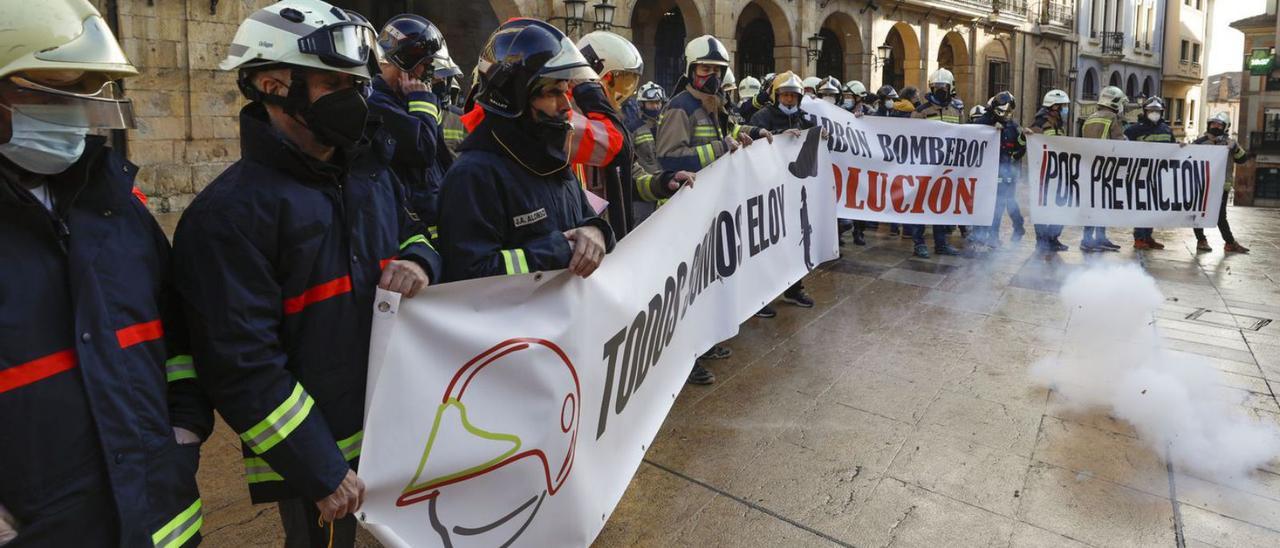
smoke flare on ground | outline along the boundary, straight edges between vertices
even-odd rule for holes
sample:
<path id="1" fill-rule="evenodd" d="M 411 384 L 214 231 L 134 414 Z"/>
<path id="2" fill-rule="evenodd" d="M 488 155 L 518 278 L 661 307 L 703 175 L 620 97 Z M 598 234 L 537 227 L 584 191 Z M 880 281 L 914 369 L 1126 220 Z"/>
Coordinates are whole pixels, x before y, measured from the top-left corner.
<path id="1" fill-rule="evenodd" d="M 1249 473 L 1280 455 L 1280 427 L 1253 419 L 1231 400 L 1231 391 L 1222 387 L 1222 374 L 1203 360 L 1167 350 L 1154 323 L 1154 314 L 1164 300 L 1153 279 L 1137 265 L 1096 267 L 1071 275 L 1061 288 L 1061 297 L 1071 314 L 1063 350 L 1058 357 L 1042 360 L 1030 370 L 1035 379 L 1058 392 L 1073 411 L 1102 410 L 1133 425 L 1140 438 L 1174 465 L 1196 475 L 1226 483 L 1248 481 Z"/>

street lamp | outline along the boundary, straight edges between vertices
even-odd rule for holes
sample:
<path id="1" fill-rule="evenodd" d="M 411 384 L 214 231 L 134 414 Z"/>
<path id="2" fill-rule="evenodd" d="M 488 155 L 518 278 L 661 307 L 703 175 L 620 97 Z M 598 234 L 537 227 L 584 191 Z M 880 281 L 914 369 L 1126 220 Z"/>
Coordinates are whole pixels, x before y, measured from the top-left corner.
<path id="1" fill-rule="evenodd" d="M 595 17 L 595 30 L 610 31 L 613 25 L 613 18 L 616 7 L 607 0 L 602 0 L 593 6 Z"/>
<path id="2" fill-rule="evenodd" d="M 879 68 L 885 65 L 888 59 L 892 54 L 892 47 L 886 44 L 882 44 L 876 48 L 877 54 L 875 55 L 873 60 L 874 68 Z"/>
<path id="3" fill-rule="evenodd" d="M 819 33 L 816 33 L 808 38 L 808 46 L 807 57 L 809 62 L 814 62 L 820 56 L 823 45 L 826 38 Z"/>
<path id="4" fill-rule="evenodd" d="M 582 25 L 585 20 L 585 13 L 587 0 L 563 0 L 565 8 L 566 34 L 573 35 L 580 33 Z"/>

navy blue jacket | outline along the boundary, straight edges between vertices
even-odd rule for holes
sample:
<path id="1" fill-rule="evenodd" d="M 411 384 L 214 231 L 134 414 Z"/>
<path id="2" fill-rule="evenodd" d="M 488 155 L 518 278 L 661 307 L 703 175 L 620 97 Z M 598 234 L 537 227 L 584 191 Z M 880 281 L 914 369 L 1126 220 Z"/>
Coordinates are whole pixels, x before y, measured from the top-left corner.
<path id="1" fill-rule="evenodd" d="M 441 109 L 437 97 L 429 91 L 411 93 L 403 98 L 379 75 L 372 81 L 372 93 L 368 100 L 371 118 L 379 118 L 384 129 L 396 143 L 390 166 L 395 175 L 407 189 L 410 205 L 428 227 L 431 239 L 435 238 L 438 215 L 437 204 L 440 184 L 453 159 L 446 145 L 441 124 Z"/>
<path id="2" fill-rule="evenodd" d="M 1139 118 L 1137 122 L 1127 126 L 1124 131 L 1126 138 L 1132 141 L 1171 143 L 1175 142 L 1175 138 L 1171 129 L 1163 119 L 1159 122 L 1153 123 L 1148 120 L 1143 117 Z"/>
<path id="3" fill-rule="evenodd" d="M 62 174 L 45 178 L 46 188 L 56 200 L 51 213 L 17 182 L 17 168 L 0 159 L 0 286 L 0 502 L 19 522 L 18 544 L 45 546 L 144 546 L 177 546 L 199 542 L 200 504 L 195 478 L 200 447 L 176 445 L 172 427 L 183 427 L 205 438 L 212 429 L 212 412 L 194 380 L 168 266 L 169 245 L 158 224 L 131 190 L 137 169 L 105 146 L 101 137 L 89 137 L 82 159 Z"/>
<path id="4" fill-rule="evenodd" d="M 1000 120 L 993 111 L 989 111 L 969 123 L 996 127 L 1000 132 L 1000 157 L 999 176 L 1002 181 L 1016 180 L 1020 167 L 1019 163 L 1026 152 L 1026 139 L 1017 123 L 1012 120 Z"/>
<path id="5" fill-rule="evenodd" d="M 241 436 L 251 499 L 259 503 L 299 497 L 317 501 L 335 490 L 360 453 L 370 330 L 375 291 L 385 262 L 394 257 L 416 261 L 437 281 L 441 272 L 439 258 L 426 239 L 425 228 L 407 208 L 402 188 L 387 167 L 395 143 L 371 122 L 360 145 L 348 153 L 338 152 L 333 162 L 322 162 L 303 153 L 268 123 L 263 107 L 253 102 L 240 113 L 242 157 L 203 190 L 184 213 L 174 238 L 175 263 L 200 380 L 229 426 Z"/>
<path id="6" fill-rule="evenodd" d="M 553 270 L 567 268 L 573 252 L 562 232 L 579 227 L 596 226 L 604 234 L 607 246 L 611 251 L 615 240 L 609 224 L 594 213 L 580 184 L 567 166 L 545 176 L 537 175 L 512 158 L 495 138 L 495 126 L 514 122 L 491 114 L 481 122 L 459 147 L 459 156 L 446 176 L 440 195 L 440 237 L 446 281 Z"/>

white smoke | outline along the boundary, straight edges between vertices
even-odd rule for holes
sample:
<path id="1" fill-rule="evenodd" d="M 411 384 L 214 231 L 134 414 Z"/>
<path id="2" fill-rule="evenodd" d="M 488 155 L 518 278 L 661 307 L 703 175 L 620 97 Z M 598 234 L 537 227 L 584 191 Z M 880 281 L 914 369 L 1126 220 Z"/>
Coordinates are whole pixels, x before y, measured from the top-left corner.
<path id="1" fill-rule="evenodd" d="M 1168 351 L 1154 323 L 1154 314 L 1164 300 L 1153 279 L 1135 264 L 1091 268 L 1071 275 L 1061 288 L 1061 298 L 1071 315 L 1061 356 L 1040 361 L 1030 369 L 1034 379 L 1060 393 L 1069 408 L 1078 411 L 1100 408 L 1115 418 L 1128 422 L 1156 453 L 1195 475 L 1223 483 L 1247 482 L 1250 473 L 1280 455 L 1280 426 L 1257 421 L 1230 405 L 1230 392 L 1221 386 L 1221 373 L 1202 360 Z"/>

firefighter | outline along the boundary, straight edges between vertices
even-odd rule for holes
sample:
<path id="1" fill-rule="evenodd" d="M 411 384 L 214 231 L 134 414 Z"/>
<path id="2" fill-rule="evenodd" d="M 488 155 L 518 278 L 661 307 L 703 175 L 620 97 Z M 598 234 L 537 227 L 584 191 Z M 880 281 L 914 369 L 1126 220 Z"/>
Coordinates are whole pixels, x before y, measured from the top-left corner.
<path id="1" fill-rule="evenodd" d="M 1033 123 L 1028 126 L 1029 132 L 1052 136 L 1063 136 L 1067 135 L 1066 129 L 1070 100 L 1065 91 L 1054 89 L 1046 93 L 1042 100 L 1042 106 L 1036 114 Z M 1037 249 L 1045 253 L 1054 253 L 1070 249 L 1066 245 L 1061 243 L 1059 239 L 1063 229 L 1063 225 L 1054 225 L 1034 224 L 1037 241 Z M 1040 200 L 1041 196 L 1033 196 L 1033 200 Z"/>
<path id="2" fill-rule="evenodd" d="M 569 82 L 583 82 L 574 89 L 574 98 L 602 92 L 596 74 L 586 59 L 557 28 L 536 19 L 513 19 L 500 26 L 488 39 L 479 62 L 479 91 L 474 99 L 485 117 L 472 129 L 442 187 L 441 237 L 447 281 L 565 269 L 584 278 L 592 273 L 615 243 L 610 224 L 596 214 L 571 169 L 570 148 L 565 147 L 572 129 Z"/>
<path id="3" fill-rule="evenodd" d="M 1125 138 L 1123 124 L 1123 112 L 1127 99 L 1123 91 L 1116 86 L 1107 86 L 1100 91 L 1097 103 L 1097 109 L 1084 121 L 1080 136 L 1085 138 L 1114 140 Z M 1080 249 L 1085 252 L 1117 251 L 1121 248 L 1106 238 L 1106 227 L 1097 226 L 1086 227 L 1083 232 Z"/>
<path id="4" fill-rule="evenodd" d="M 803 99 L 803 89 L 801 80 L 791 72 L 784 72 L 774 79 L 772 104 L 755 114 L 750 125 L 768 130 L 774 134 L 786 132 L 798 137 L 802 131 L 807 130 L 815 126 L 817 120 L 801 111 L 800 104 Z M 801 280 L 788 288 L 783 295 L 784 301 L 802 308 L 812 308 L 816 304 L 805 289 Z M 828 84 L 834 85 L 834 79 L 829 79 Z"/>
<path id="5" fill-rule="evenodd" d="M 849 92 L 853 101 L 852 104 L 844 107 L 847 110 L 851 112 L 856 116 L 861 116 L 874 113 L 873 111 L 866 103 L 868 92 L 866 86 L 861 82 L 856 80 L 852 80 L 846 84 L 846 88 Z"/>
<path id="6" fill-rule="evenodd" d="M 600 75 L 600 82 L 586 82 L 573 88 L 571 122 L 575 129 L 575 146 L 587 148 L 574 155 L 573 170 L 588 191 L 608 202 L 606 218 L 616 238 L 621 239 L 637 225 L 633 203 L 635 199 L 633 163 L 635 159 L 633 141 L 620 114 L 620 105 L 635 95 L 643 69 L 643 61 L 637 48 L 623 37 L 609 31 L 594 31 L 581 38 L 577 46 L 593 71 Z"/>
<path id="7" fill-rule="evenodd" d="M 817 89 L 822 83 L 823 79 L 816 76 L 809 76 L 802 80 L 804 88 L 804 95 L 811 99 L 817 99 Z"/>
<path id="8" fill-rule="evenodd" d="M 411 297 L 442 274 L 441 262 L 388 165 L 395 143 L 368 114 L 363 88 L 369 85 L 368 58 L 375 45 L 373 29 L 320 0 L 284 0 L 255 12 L 240 25 L 220 69 L 237 72 L 238 88 L 249 102 L 240 112 L 241 157 L 201 191 L 183 215 L 174 237 L 174 263 L 191 336 L 196 372 L 224 420 L 240 437 L 252 502 L 277 502 L 288 545 L 353 546 L 355 531 L 354 513 L 362 504 L 364 485 L 355 472 L 360 453 L 372 305 L 377 287 Z"/>
<path id="9" fill-rule="evenodd" d="M 776 74 L 768 72 L 760 82 L 756 93 L 743 99 L 739 106 L 739 113 L 745 120 L 749 121 L 754 115 L 759 110 L 770 104 L 771 90 Z"/>
<path id="10" fill-rule="evenodd" d="M 1192 144 L 1202 144 L 1228 146 L 1232 161 L 1236 164 L 1241 164 L 1247 162 L 1248 158 L 1246 151 L 1234 140 L 1229 137 L 1230 117 L 1227 112 L 1218 112 L 1211 117 L 1207 124 L 1207 132 L 1196 139 Z M 1248 253 L 1249 249 L 1240 244 L 1234 239 L 1226 214 L 1227 201 L 1232 186 L 1234 166 L 1230 166 L 1228 170 L 1218 217 L 1218 227 L 1224 242 L 1224 251 L 1230 253 Z M 1197 252 L 1203 252 L 1213 251 L 1208 243 L 1203 229 L 1197 228 L 1193 230 L 1197 239 Z"/>
<path id="11" fill-rule="evenodd" d="M 842 90 L 843 86 L 833 77 L 829 77 L 822 80 L 816 91 L 819 100 L 825 101 L 830 104 L 835 105 L 839 103 L 842 95 Z"/>
<path id="12" fill-rule="evenodd" d="M 466 130 L 461 120 L 463 113 L 461 102 L 460 68 L 459 75 L 448 78 L 448 94 L 442 99 L 441 110 L 442 119 L 440 124 L 446 146 L 450 152 L 456 155 L 457 146 L 466 138 Z M 447 66 L 457 69 L 457 65 L 450 59 Z"/>
<path id="13" fill-rule="evenodd" d="M 760 93 L 762 86 L 759 80 L 751 76 L 747 76 L 738 84 L 738 92 L 739 100 L 737 106 L 740 115 L 743 115 L 745 120 L 750 120 L 745 117 L 746 114 L 743 106 L 747 104 Z M 754 115 L 754 111 L 750 113 Z"/>
<path id="14" fill-rule="evenodd" d="M 4 2 L 0 14 L 8 29 L 0 38 L 0 238 L 0 410 L 0 540 L 9 546 L 189 546 L 198 544 L 203 511 L 195 478 L 201 442 L 214 426 L 211 411 L 195 379 L 168 261 L 170 249 L 164 233 L 145 207 L 145 198 L 133 185 L 138 169 L 91 131 L 134 127 L 132 105 L 113 81 L 137 75 L 100 13 L 87 0 L 51 0 L 43 2 Z"/>
<path id="15" fill-rule="evenodd" d="M 725 79 L 722 85 L 722 93 L 725 98 L 725 108 L 733 119 L 735 123 L 744 123 L 738 110 L 739 100 L 737 81 L 731 68 L 727 69 Z"/>
<path id="16" fill-rule="evenodd" d="M 437 202 L 440 182 L 452 161 L 452 154 L 447 150 L 441 125 L 443 113 L 442 98 L 448 95 L 448 78 L 458 75 L 446 65 L 437 70 L 436 66 L 449 58 L 444 36 L 433 23 L 418 15 L 402 14 L 390 19 L 377 37 L 378 48 L 382 53 L 378 62 L 380 73 L 374 76 L 368 101 L 370 115 L 381 118 L 383 129 L 396 141 L 391 163 L 392 171 L 406 188 L 410 204 L 428 228 L 429 236 L 433 241 L 437 236 Z"/>
<path id="17" fill-rule="evenodd" d="M 928 80 L 930 90 L 925 99 L 912 115 L 913 118 L 939 121 L 947 123 L 963 123 L 964 119 L 963 103 L 954 98 L 955 77 L 950 71 L 942 67 L 931 74 Z M 950 245 L 947 240 L 951 227 L 943 225 L 933 225 L 934 251 L 940 255 L 959 255 L 959 250 Z M 914 242 L 914 254 L 925 259 L 929 256 L 928 250 L 924 243 L 924 225 L 913 225 L 911 229 Z"/>
<path id="18" fill-rule="evenodd" d="M 643 124 L 633 134 L 633 140 L 636 159 L 646 171 L 653 172 L 662 171 L 657 159 L 654 148 L 655 139 L 660 115 L 666 102 L 666 95 L 661 86 L 651 81 L 645 84 L 640 88 L 638 100 Z"/>
<path id="19" fill-rule="evenodd" d="M 1142 115 L 1137 122 L 1129 125 L 1124 129 L 1124 135 L 1128 140 L 1135 141 L 1166 143 L 1171 143 L 1175 141 L 1173 131 L 1164 120 L 1163 115 L 1165 109 L 1162 100 L 1158 97 L 1151 97 L 1142 102 Z M 1153 228 L 1134 228 L 1134 248 L 1141 250 L 1156 250 L 1165 249 L 1164 245 L 1153 239 Z"/>
<path id="20" fill-rule="evenodd" d="M 660 117 L 655 146 L 656 155 L 663 170 L 695 172 L 742 146 L 748 146 L 756 139 L 763 138 L 772 142 L 772 134 L 764 129 L 733 124 L 724 108 L 725 99 L 721 93 L 721 81 L 729 66 L 729 54 L 723 44 L 712 35 L 703 35 L 688 42 L 685 51 L 686 71 L 680 82 L 685 85 L 668 103 Z M 715 377 L 696 360 L 688 380 L 692 384 L 711 384 Z M 706 359 L 723 359 L 732 355 L 729 349 L 719 345 L 715 345 L 701 356 Z M 761 315 L 772 311 L 766 306 Z"/>
<path id="21" fill-rule="evenodd" d="M 999 130 L 1000 144 L 997 203 L 993 222 L 990 227 L 976 227 L 971 232 L 971 236 L 977 243 L 995 248 L 1000 246 L 999 231 L 1003 212 L 1007 211 L 1011 220 L 1013 229 L 1012 242 L 1018 242 L 1026 232 L 1016 198 L 1017 183 L 1022 159 L 1026 152 L 1026 141 L 1023 132 L 1012 116 L 1016 110 L 1016 100 L 1012 93 L 1004 91 L 997 94 L 990 99 L 983 113 L 970 123 L 992 126 Z"/>
<path id="22" fill-rule="evenodd" d="M 883 85 L 876 93 L 878 107 L 875 112 L 875 116 L 889 116 L 895 111 L 896 103 L 898 99 L 898 94 L 895 88 L 890 85 Z"/>

